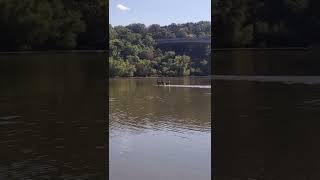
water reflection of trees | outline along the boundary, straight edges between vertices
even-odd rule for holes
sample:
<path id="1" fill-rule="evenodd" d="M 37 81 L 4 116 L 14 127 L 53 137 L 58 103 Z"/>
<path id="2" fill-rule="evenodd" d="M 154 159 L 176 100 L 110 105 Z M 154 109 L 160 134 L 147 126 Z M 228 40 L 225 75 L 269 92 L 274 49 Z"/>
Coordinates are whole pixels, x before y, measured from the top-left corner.
<path id="1" fill-rule="evenodd" d="M 133 130 L 137 132 L 149 129 L 155 130 L 174 131 L 182 132 L 193 131 L 205 131 L 207 132 L 211 130 L 210 103 L 210 89 L 177 88 L 161 87 L 157 87 L 153 86 L 155 79 L 133 80 L 124 79 L 111 82 L 109 90 L 110 97 L 114 99 L 110 104 L 110 126 L 111 130 L 115 128 L 118 129 L 126 129 Z M 175 81 L 182 81 L 180 84 L 185 80 L 181 79 Z M 184 82 L 186 84 L 189 82 Z"/>
<path id="2" fill-rule="evenodd" d="M 259 50 L 236 50 L 234 51 L 228 50 L 226 51 L 217 51 L 213 53 L 213 67 L 214 67 L 213 71 L 216 75 L 221 74 L 226 74 L 255 75 L 319 75 L 318 65 L 319 53 L 313 50 L 308 51 L 300 50 L 293 51 L 279 50 L 265 50 L 267 51 Z"/>

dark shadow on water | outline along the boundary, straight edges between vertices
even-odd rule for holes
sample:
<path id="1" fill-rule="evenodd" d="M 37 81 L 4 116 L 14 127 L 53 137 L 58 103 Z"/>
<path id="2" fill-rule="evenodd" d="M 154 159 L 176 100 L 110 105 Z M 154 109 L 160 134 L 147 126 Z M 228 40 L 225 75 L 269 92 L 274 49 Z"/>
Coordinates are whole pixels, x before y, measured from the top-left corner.
<path id="1" fill-rule="evenodd" d="M 241 76 L 217 76 L 213 83 L 213 130 L 213 174 L 216 180 L 246 180 L 250 179 L 265 180 L 291 180 L 320 179 L 320 143 L 318 139 L 320 135 L 320 87 L 319 83 L 309 83 L 319 81 L 318 76 L 300 76 L 304 71 L 306 75 L 319 75 L 318 62 L 314 62 L 318 56 L 313 52 L 286 52 L 273 52 L 269 54 L 265 52 L 237 54 L 219 55 L 218 63 L 232 63 L 227 67 L 216 67 L 218 74 L 239 75 Z M 239 59 L 229 58 L 234 55 Z"/>
<path id="2" fill-rule="evenodd" d="M 251 178 L 256 179 L 303 179 L 307 178 L 320 179 L 319 169 L 320 165 L 320 144 L 318 140 L 320 123 L 319 124 L 320 110 L 320 86 L 306 85 L 287 85 L 279 83 L 266 83 L 239 81 L 215 81 L 214 98 L 215 96 L 213 118 L 215 127 L 214 130 L 214 163 L 216 167 L 214 173 L 217 179 L 230 179 L 234 178 L 245 179 Z"/>
<path id="3" fill-rule="evenodd" d="M 105 54 L 53 54 L 46 54 L 0 55 L 0 80 L 1 84 L 0 93 L 0 179 L 106 179 L 106 157 L 107 121 L 106 90 L 101 87 L 105 86 L 107 89 L 105 69 Z"/>
<path id="4" fill-rule="evenodd" d="M 240 50 L 238 51 L 219 51 L 213 52 L 213 71 L 215 75 L 286 75 L 320 75 L 319 67 L 320 63 L 319 58 L 320 56 L 317 50 L 296 50 L 292 51 L 284 50 Z"/>

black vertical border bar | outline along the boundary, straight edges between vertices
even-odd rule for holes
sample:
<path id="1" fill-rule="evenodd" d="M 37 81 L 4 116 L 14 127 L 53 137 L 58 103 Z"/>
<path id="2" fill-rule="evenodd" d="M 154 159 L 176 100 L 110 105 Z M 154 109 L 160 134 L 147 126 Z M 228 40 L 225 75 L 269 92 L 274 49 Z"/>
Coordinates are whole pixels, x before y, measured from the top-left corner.
<path id="1" fill-rule="evenodd" d="M 106 32 L 106 39 L 105 37 L 106 43 L 106 54 L 105 63 L 106 81 L 105 79 L 106 84 L 101 88 L 105 88 L 106 90 L 107 95 L 105 96 L 107 97 L 106 102 L 106 108 L 105 106 L 107 116 L 106 119 L 107 123 L 106 124 L 106 129 L 104 134 L 107 136 L 106 141 L 106 160 L 105 158 L 106 162 L 106 179 L 109 179 L 109 58 L 108 60 L 109 54 L 109 0 L 103 0 L 106 1 L 106 16 L 105 14 L 106 20 L 106 24 L 105 28 Z"/>

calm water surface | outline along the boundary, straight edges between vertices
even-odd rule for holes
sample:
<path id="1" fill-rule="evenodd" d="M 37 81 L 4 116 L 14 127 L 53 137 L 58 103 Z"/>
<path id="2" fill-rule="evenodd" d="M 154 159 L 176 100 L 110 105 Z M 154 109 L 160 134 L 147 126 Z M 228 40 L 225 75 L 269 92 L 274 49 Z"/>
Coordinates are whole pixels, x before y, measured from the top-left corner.
<path id="1" fill-rule="evenodd" d="M 320 86 L 319 55 L 315 52 L 305 51 L 291 52 L 283 51 L 261 52 L 248 52 L 219 53 L 216 57 L 216 71 L 219 75 L 214 77 L 213 98 L 214 143 L 213 147 L 214 165 L 213 174 L 217 180 L 306 180 L 320 179 L 320 96 Z M 228 72 L 227 76 L 222 72 Z M 226 62 L 230 63 L 228 67 Z"/>
<path id="2" fill-rule="evenodd" d="M 0 162 L 0 179 L 60 179 L 106 179 L 106 160 L 107 125 L 106 104 L 107 94 L 105 94 L 106 83 L 105 64 L 105 54 L 74 54 L 70 53 L 60 54 L 36 54 L 0 55 Z"/>
<path id="3" fill-rule="evenodd" d="M 195 85 L 190 87 L 181 86 L 169 87 L 158 87 L 154 86 L 156 79 L 152 78 L 144 78 L 142 79 L 109 79 L 109 86 L 109 159 L 109 179 L 114 180 L 162 180 L 166 179 L 175 180 L 209 180 L 211 176 L 211 88 L 204 85 L 210 85 L 210 80 L 206 78 L 170 78 L 171 84 L 180 85 Z"/>

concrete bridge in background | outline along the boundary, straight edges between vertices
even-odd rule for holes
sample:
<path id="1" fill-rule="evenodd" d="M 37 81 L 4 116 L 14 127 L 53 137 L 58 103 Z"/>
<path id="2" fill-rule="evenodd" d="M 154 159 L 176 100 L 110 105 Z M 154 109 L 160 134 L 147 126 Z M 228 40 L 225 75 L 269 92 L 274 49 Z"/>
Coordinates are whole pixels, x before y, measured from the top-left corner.
<path id="1" fill-rule="evenodd" d="M 209 38 L 179 38 L 163 39 L 157 39 L 155 40 L 157 45 L 166 44 L 174 44 L 185 43 L 189 43 L 206 44 L 211 44 L 211 37 Z"/>

